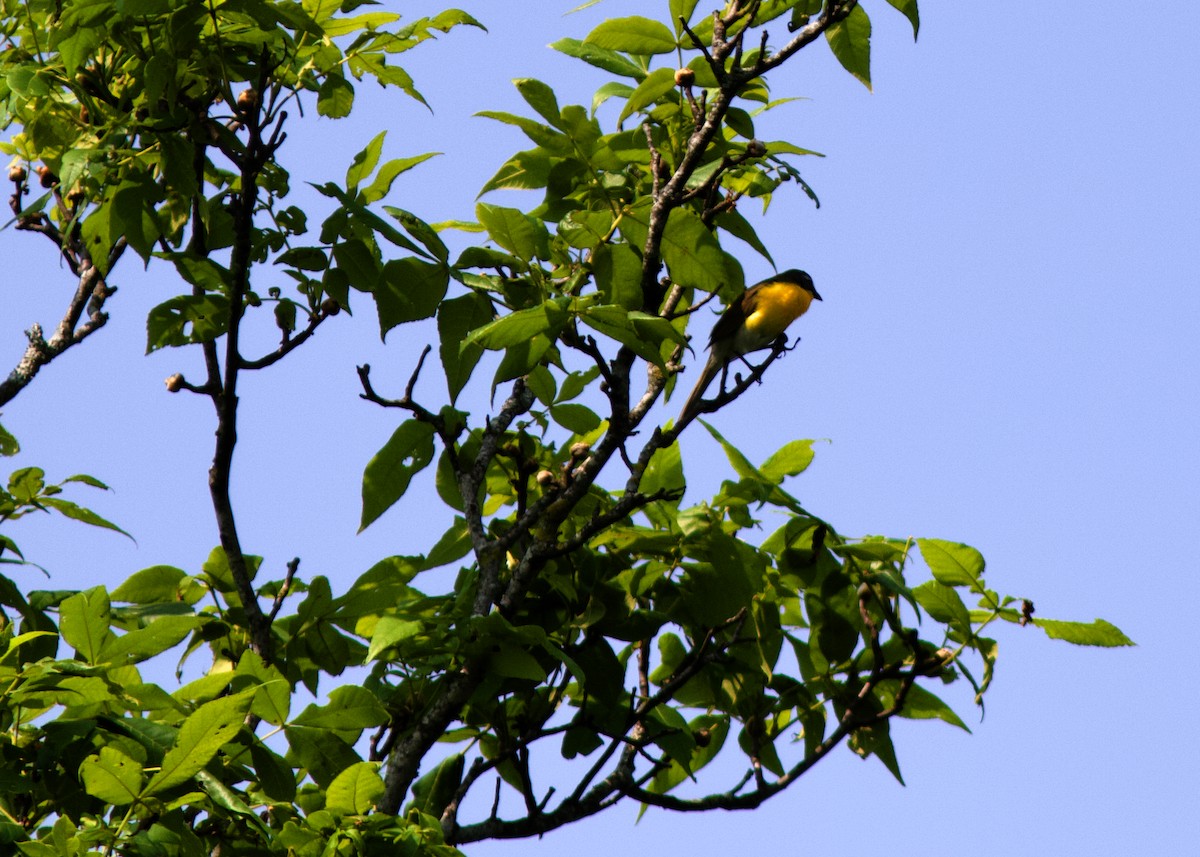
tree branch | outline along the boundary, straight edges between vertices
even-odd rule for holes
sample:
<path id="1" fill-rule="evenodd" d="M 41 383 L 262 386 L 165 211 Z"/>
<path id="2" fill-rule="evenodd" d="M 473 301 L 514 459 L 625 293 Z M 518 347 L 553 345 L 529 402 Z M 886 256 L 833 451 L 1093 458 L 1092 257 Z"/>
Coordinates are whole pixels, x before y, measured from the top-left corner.
<path id="1" fill-rule="evenodd" d="M 117 290 L 108 286 L 106 278 L 95 266 L 85 246 L 77 237 L 65 240 L 63 235 L 42 213 L 22 214 L 21 202 L 26 187 L 22 181 L 16 182 L 17 187 L 10 199 L 10 206 L 18 217 L 17 229 L 42 234 L 54 243 L 61 257 L 78 280 L 77 288 L 53 334 L 47 342 L 39 324 L 33 323 L 27 332 L 28 344 L 20 361 L 0 384 L 0 407 L 14 399 L 36 376 L 41 369 L 67 350 L 83 341 L 106 324 L 108 317 L 103 311 L 105 300 Z M 128 246 L 123 236 L 115 242 L 106 260 L 110 271 Z M 81 324 L 86 311 L 88 318 Z"/>

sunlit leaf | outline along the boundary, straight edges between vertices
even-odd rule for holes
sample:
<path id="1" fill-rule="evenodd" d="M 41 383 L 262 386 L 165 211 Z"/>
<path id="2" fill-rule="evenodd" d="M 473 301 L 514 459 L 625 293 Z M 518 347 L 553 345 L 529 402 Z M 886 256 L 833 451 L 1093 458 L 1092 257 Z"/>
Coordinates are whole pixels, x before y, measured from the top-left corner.
<path id="1" fill-rule="evenodd" d="M 1097 619 L 1090 623 L 1034 618 L 1033 623 L 1044 631 L 1050 638 L 1062 640 L 1078 645 L 1113 647 L 1132 646 L 1136 644 L 1115 626 L 1102 619 Z"/>
<path id="2" fill-rule="evenodd" d="M 231 740 L 242 727 L 254 693 L 252 689 L 229 696 L 218 698 L 202 705 L 186 718 L 180 728 L 174 744 L 164 757 L 160 769 L 146 785 L 142 798 L 162 792 L 186 781 L 201 771 L 223 746 Z"/>
<path id="3" fill-rule="evenodd" d="M 432 461 L 434 450 L 433 438 L 434 428 L 430 424 L 408 419 L 398 427 L 385 445 L 369 462 L 364 473 L 362 485 L 363 508 L 359 531 L 363 530 L 373 522 L 404 495 L 413 476 Z"/>
<path id="4" fill-rule="evenodd" d="M 670 53 L 676 49 L 677 43 L 671 31 L 658 21 L 639 16 L 610 19 L 600 24 L 587 35 L 583 42 L 602 48 L 632 54 L 647 55 Z"/>
<path id="5" fill-rule="evenodd" d="M 843 67 L 870 89 L 870 47 L 871 25 L 869 17 L 861 5 L 856 5 L 846 18 L 831 25 L 825 32 L 826 38 L 834 54 Z"/>

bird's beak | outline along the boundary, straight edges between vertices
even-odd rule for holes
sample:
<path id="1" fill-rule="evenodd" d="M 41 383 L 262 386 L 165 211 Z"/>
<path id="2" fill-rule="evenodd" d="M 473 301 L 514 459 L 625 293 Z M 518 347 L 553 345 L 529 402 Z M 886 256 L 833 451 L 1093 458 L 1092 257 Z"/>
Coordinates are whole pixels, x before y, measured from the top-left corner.
<path id="1" fill-rule="evenodd" d="M 812 292 L 814 299 L 821 301 L 823 301 L 823 300 L 819 293 L 814 289 L 813 288 Z"/>

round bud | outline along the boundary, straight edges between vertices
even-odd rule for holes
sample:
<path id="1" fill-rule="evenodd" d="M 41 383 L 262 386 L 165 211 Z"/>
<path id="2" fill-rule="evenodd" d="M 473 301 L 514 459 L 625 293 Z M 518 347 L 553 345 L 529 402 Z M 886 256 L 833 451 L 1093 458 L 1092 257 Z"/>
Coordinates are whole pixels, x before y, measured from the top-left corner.
<path id="1" fill-rule="evenodd" d="M 179 373 L 174 373 L 165 380 L 165 384 L 168 391 L 172 393 L 175 393 L 183 389 L 184 379 L 183 375 Z"/>
<path id="2" fill-rule="evenodd" d="M 695 72 L 690 68 L 680 68 L 675 71 L 674 76 L 674 81 L 676 86 L 690 87 L 695 82 Z"/>
<path id="3" fill-rule="evenodd" d="M 746 153 L 753 157 L 763 157 L 767 152 L 767 147 L 763 142 L 757 139 L 752 139 L 747 145 Z"/>
<path id="4" fill-rule="evenodd" d="M 573 459 L 579 459 L 587 456 L 590 452 L 590 444 L 582 441 L 573 444 L 570 448 L 570 454 Z"/>
<path id="5" fill-rule="evenodd" d="M 50 188 L 57 184 L 58 180 L 57 176 L 51 171 L 49 167 L 45 165 L 38 166 L 36 171 L 39 176 L 39 181 L 42 187 L 46 188 Z"/>
<path id="6" fill-rule="evenodd" d="M 535 478 L 538 485 L 544 488 L 549 487 L 554 484 L 555 480 L 554 474 L 548 470 L 543 469 L 538 472 Z"/>
<path id="7" fill-rule="evenodd" d="M 257 91 L 252 88 L 247 88 L 238 94 L 236 103 L 239 111 L 244 112 L 250 112 L 258 108 L 259 98 Z"/>
<path id="8" fill-rule="evenodd" d="M 8 176 L 10 180 L 16 183 L 24 182 L 27 177 L 27 171 L 24 165 L 19 163 L 15 163 L 9 166 Z"/>
<path id="9" fill-rule="evenodd" d="M 322 302 L 320 306 L 321 310 L 325 315 L 330 316 L 337 315 L 340 311 L 340 305 L 337 300 L 331 297 L 326 297 Z"/>

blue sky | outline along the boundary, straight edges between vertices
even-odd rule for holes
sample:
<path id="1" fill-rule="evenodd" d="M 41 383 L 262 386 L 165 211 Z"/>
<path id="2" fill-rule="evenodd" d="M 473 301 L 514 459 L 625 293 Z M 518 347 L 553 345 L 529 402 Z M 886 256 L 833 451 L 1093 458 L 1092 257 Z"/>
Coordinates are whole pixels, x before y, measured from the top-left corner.
<path id="1" fill-rule="evenodd" d="M 1138 11 L 1114 2 L 1042 4 L 1031 12 L 996 2 L 925 2 L 919 42 L 901 17 L 876 0 L 872 94 L 842 71 L 820 43 L 770 78 L 774 94 L 810 98 L 776 111 L 767 139 L 787 139 L 828 154 L 803 165 L 823 207 L 781 192 L 760 231 L 781 266 L 808 269 L 825 299 L 796 326 L 804 343 L 714 424 L 757 461 L 793 437 L 821 438 L 815 463 L 790 489 L 846 535 L 930 536 L 967 542 L 984 551 L 993 588 L 1034 598 L 1039 616 L 1113 621 L 1140 644 L 1132 650 L 1086 650 L 1051 641 L 1032 628 L 1000 634 L 1001 663 L 982 724 L 964 696 L 949 695 L 975 733 L 908 721 L 893 726 L 906 789 L 879 765 L 840 751 L 758 812 L 684 817 L 651 810 L 637 825 L 632 805 L 530 842 L 474 845 L 470 855 L 645 853 L 724 854 L 754 846 L 830 855 L 874 848 L 927 855 L 1186 853 L 1200 837 L 1200 753 L 1187 725 L 1198 703 L 1192 624 L 1196 563 L 1187 552 L 1200 524 L 1200 350 L 1198 105 L 1200 7 L 1176 2 Z M 4 411 L 3 422 L 25 446 L 15 465 L 40 464 L 54 477 L 84 470 L 108 481 L 115 493 L 82 498 L 137 536 L 137 542 L 33 519 L 8 532 L 63 587 L 111 583 L 156 562 L 196 568 L 216 541 L 205 481 L 214 423 L 206 401 L 163 392 L 162 379 L 176 370 L 199 375 L 197 356 L 183 351 L 143 356 L 145 312 L 179 288 L 161 269 L 142 276 L 125 259 L 108 329 L 56 363 Z M 298 554 L 303 575 L 326 574 L 345 586 L 380 556 L 421 550 L 443 518 L 414 495 L 356 538 L 361 467 L 393 430 L 395 416 L 360 402 L 353 365 L 370 361 L 378 389 L 400 389 L 430 329 L 396 330 L 382 347 L 366 303 L 269 372 L 247 379 L 235 486 L 244 541 L 277 575 Z M 554 82 L 561 103 L 588 103 L 603 77 L 543 46 L 562 36 L 581 38 L 602 19 L 667 6 L 612 0 L 570 16 L 571 3 L 463 3 L 491 32 L 462 31 L 408 55 L 406 65 L 435 110 L 370 92 L 371 107 L 353 121 L 293 127 L 294 181 L 342 175 L 351 155 L 386 125 L 390 156 L 444 152 L 402 180 L 390 200 L 431 220 L 471 217 L 476 190 L 525 139 L 516 132 L 470 114 L 485 109 L 525 112 L 509 79 L 530 76 Z M 0 365 L 16 364 L 29 322 L 53 323 L 73 284 L 31 235 L 2 233 L 9 283 L 0 313 Z M 718 448 L 695 426 L 685 450 L 691 493 L 699 499 L 728 474 Z M 751 282 L 770 268 L 749 250 L 741 256 Z M 431 372 L 421 386 L 432 401 L 442 390 Z"/>

